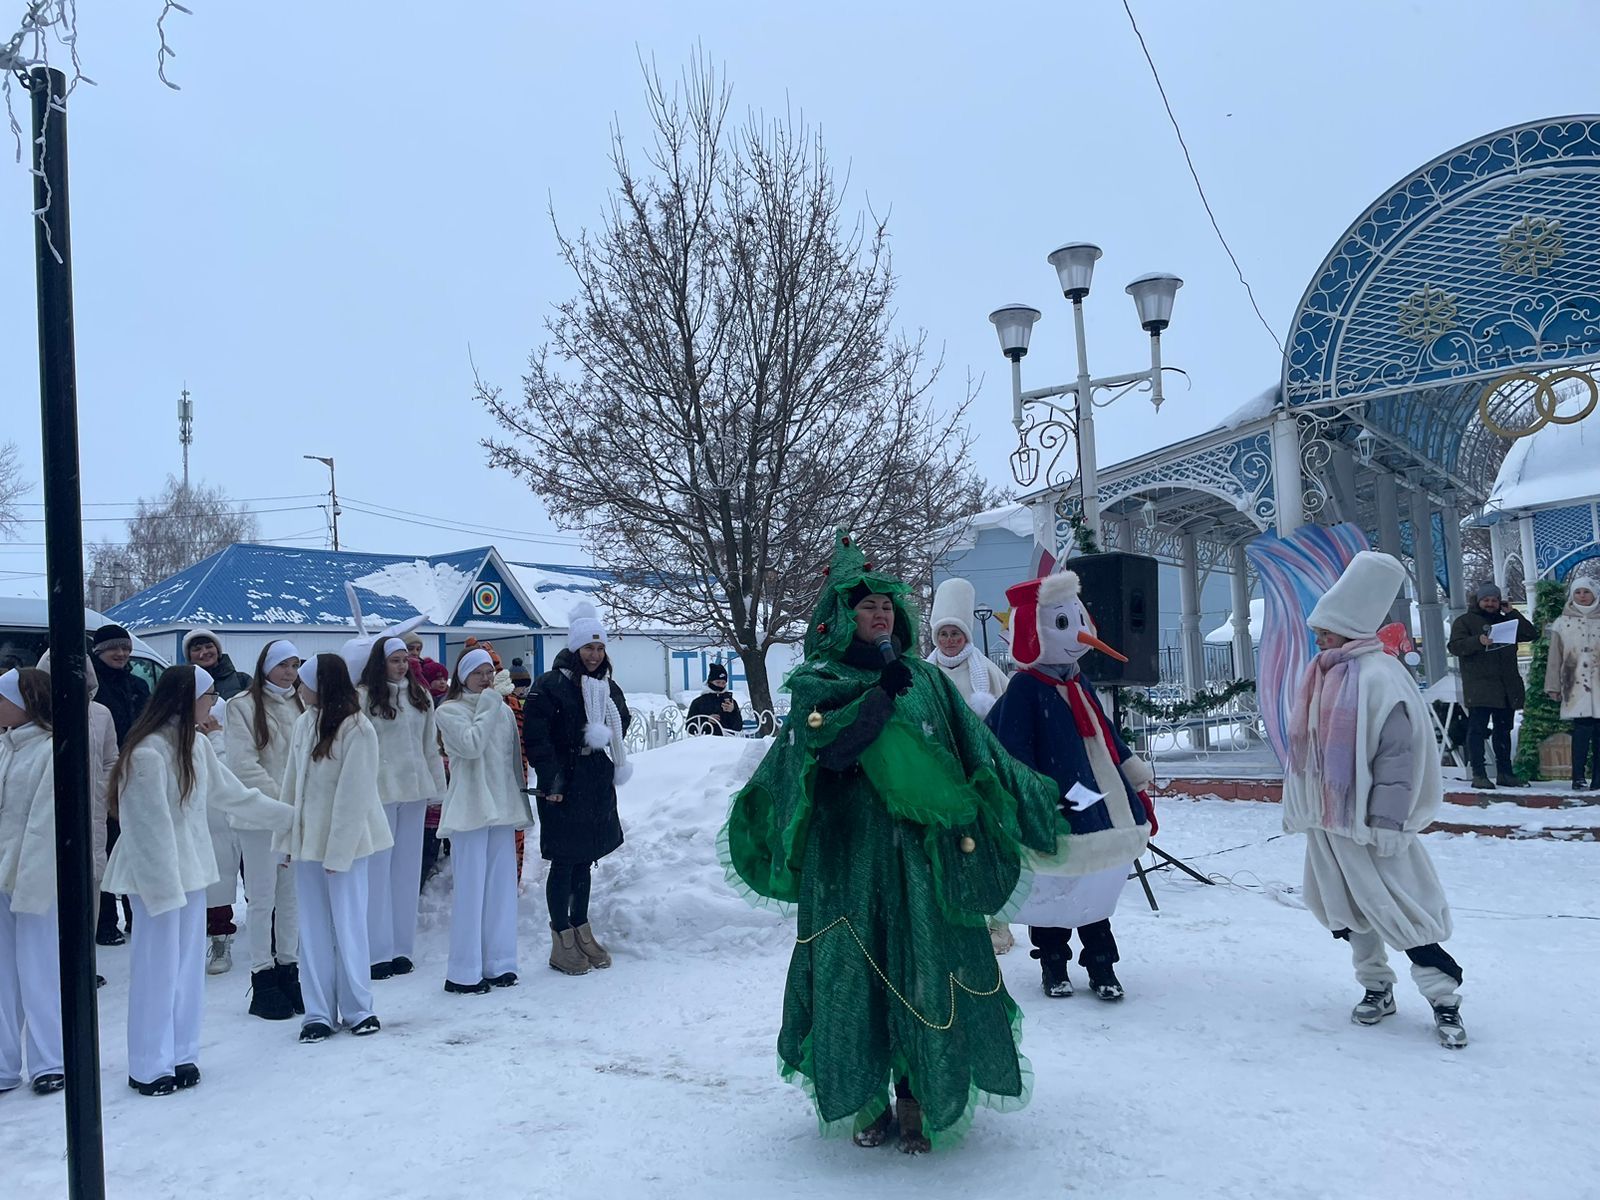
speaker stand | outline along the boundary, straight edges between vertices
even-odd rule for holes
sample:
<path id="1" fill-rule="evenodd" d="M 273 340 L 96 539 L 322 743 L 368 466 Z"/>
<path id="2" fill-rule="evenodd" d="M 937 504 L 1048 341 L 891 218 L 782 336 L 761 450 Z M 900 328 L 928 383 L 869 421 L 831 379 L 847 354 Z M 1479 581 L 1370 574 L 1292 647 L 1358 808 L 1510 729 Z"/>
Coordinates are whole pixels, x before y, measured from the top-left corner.
<path id="1" fill-rule="evenodd" d="M 1163 862 L 1149 869 L 1153 871 L 1164 869 L 1170 866 L 1176 867 L 1200 883 L 1214 887 L 1215 881 L 1203 875 L 1186 863 L 1150 842 L 1147 846 L 1148 851 Z M 1142 886 L 1152 911 L 1160 911 L 1141 860 L 1137 858 L 1133 865 L 1135 874 Z"/>

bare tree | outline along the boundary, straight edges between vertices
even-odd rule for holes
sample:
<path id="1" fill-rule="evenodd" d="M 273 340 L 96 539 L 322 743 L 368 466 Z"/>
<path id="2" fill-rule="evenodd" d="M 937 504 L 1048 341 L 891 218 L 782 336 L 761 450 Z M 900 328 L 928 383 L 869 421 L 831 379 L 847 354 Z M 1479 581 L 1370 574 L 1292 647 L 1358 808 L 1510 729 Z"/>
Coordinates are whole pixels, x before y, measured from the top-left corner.
<path id="1" fill-rule="evenodd" d="M 16 536 L 21 520 L 20 501 L 31 489 L 31 485 L 24 481 L 17 446 L 12 441 L 0 445 L 0 539 L 11 540 Z"/>
<path id="2" fill-rule="evenodd" d="M 219 486 L 187 487 L 170 475 L 161 494 L 152 498 L 141 498 L 129 523 L 126 543 L 102 541 L 86 548 L 88 594 L 97 607 L 105 608 L 164 580 L 228 546 L 255 538 L 259 529 L 254 515 L 232 505 Z"/>
<path id="3" fill-rule="evenodd" d="M 821 570 L 835 524 L 854 527 L 882 567 L 921 579 L 927 541 L 972 508 L 982 489 L 971 467 L 965 418 L 972 390 L 942 413 L 930 402 L 940 363 L 927 361 L 924 338 L 894 332 L 894 277 L 884 222 L 845 214 L 842 192 L 819 136 L 794 118 L 727 123 L 730 91 L 698 54 L 672 89 L 652 67 L 643 72 L 654 134 L 642 169 L 636 168 L 614 128 L 611 158 L 618 182 L 599 230 L 556 235 L 578 291 L 546 324 L 549 341 L 534 353 L 517 401 L 479 380 L 478 395 L 507 436 L 485 440 L 490 463 L 524 479 L 558 520 L 585 530 L 591 549 L 621 580 L 607 598 L 625 617 L 712 632 L 740 653 L 757 709 L 772 707 L 764 654 L 773 645 L 798 640 L 822 582 Z"/>

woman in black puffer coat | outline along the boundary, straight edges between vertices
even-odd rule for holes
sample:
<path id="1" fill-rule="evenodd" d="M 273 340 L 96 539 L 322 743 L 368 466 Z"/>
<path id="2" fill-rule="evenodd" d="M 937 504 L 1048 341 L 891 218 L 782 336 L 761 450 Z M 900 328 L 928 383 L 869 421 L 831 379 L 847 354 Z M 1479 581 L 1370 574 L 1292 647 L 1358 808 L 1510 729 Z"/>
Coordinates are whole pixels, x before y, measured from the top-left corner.
<path id="1" fill-rule="evenodd" d="M 588 918 L 592 865 L 623 843 L 615 789 L 631 774 L 622 742 L 631 718 L 622 691 L 612 679 L 604 628 L 590 605 L 580 605 L 569 620 L 568 648 L 557 656 L 553 668 L 535 683 L 524 703 L 524 748 L 535 774 L 541 854 L 550 864 L 546 889 L 552 935 L 551 967 L 577 976 L 612 964 L 609 954 L 593 937 Z"/>

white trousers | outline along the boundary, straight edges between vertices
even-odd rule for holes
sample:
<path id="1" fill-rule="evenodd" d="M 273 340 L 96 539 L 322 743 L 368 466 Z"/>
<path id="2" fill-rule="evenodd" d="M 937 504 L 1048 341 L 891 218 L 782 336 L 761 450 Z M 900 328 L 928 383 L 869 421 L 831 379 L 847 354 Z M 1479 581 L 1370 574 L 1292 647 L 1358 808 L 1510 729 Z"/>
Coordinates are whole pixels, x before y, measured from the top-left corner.
<path id="1" fill-rule="evenodd" d="M 397 957 L 412 958 L 414 951 L 420 893 L 423 838 L 427 799 L 403 803 L 382 805 L 394 842 L 392 849 L 377 852 L 369 857 L 369 876 L 368 921 L 370 949 L 373 964 L 386 963 Z"/>
<path id="2" fill-rule="evenodd" d="M 13 913 L 10 907 L 11 895 L 0 892 L 0 1092 L 18 1086 L 23 1080 L 23 1046 L 26 1037 L 28 1079 L 63 1072 L 63 1041 L 60 1002 L 59 944 L 55 905 L 45 914 Z"/>
<path id="3" fill-rule="evenodd" d="M 206 936 L 205 890 L 190 891 L 182 908 L 152 916 L 138 895 L 129 896 L 135 916 L 130 941 L 130 976 L 128 1006 L 128 1064 L 130 1078 L 145 1084 L 174 1074 L 177 1064 L 197 1064 L 201 1030 Z"/>
<path id="4" fill-rule="evenodd" d="M 208 809 L 207 820 L 219 878 L 206 889 L 205 899 L 207 907 L 233 906 L 237 900 L 242 853 L 240 832 L 229 825 L 221 811 Z"/>
<path id="5" fill-rule="evenodd" d="M 320 861 L 296 860 L 293 865 L 296 878 L 300 928 L 300 959 L 299 976 L 305 1007 L 304 1023 L 320 1022 L 336 1030 L 341 1022 L 353 1026 L 373 1014 L 367 929 L 368 860 L 359 858 L 347 872 L 327 872 Z"/>
<path id="6" fill-rule="evenodd" d="M 247 905 L 247 934 L 253 972 L 269 969 L 276 963 L 297 962 L 299 937 L 295 880 L 294 872 L 284 864 L 286 856 L 272 849 L 274 835 L 271 831 L 239 830 L 233 833 L 242 851 Z"/>
<path id="7" fill-rule="evenodd" d="M 470 986 L 517 969 L 517 890 L 515 832 L 510 826 L 495 826 L 450 835 L 451 857 L 454 879 L 447 981 Z"/>

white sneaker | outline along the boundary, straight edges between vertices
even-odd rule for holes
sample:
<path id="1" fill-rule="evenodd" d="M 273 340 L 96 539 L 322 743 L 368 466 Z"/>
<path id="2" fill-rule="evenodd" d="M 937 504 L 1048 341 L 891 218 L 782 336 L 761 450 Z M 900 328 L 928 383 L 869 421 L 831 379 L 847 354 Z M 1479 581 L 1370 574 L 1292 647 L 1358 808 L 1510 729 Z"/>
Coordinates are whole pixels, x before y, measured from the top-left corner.
<path id="1" fill-rule="evenodd" d="M 1445 1048 L 1457 1049 L 1465 1047 L 1468 1043 L 1467 1034 L 1461 1021 L 1459 1004 L 1454 1005 L 1433 1005 L 1437 1037 Z"/>
<path id="2" fill-rule="evenodd" d="M 229 972 L 232 966 L 231 951 L 232 935 L 221 935 L 210 937 L 205 970 L 208 975 L 218 975 Z"/>

